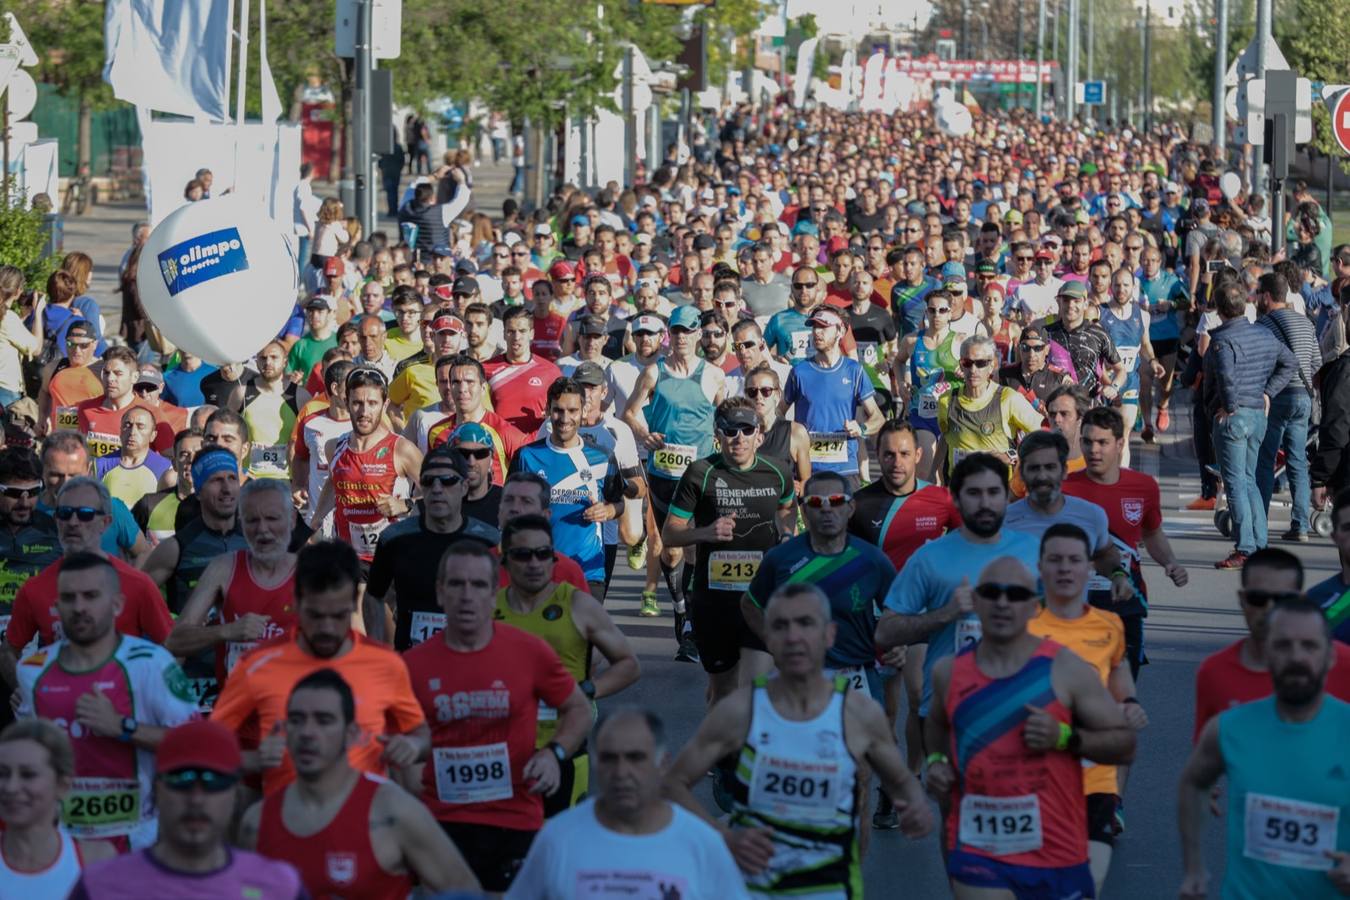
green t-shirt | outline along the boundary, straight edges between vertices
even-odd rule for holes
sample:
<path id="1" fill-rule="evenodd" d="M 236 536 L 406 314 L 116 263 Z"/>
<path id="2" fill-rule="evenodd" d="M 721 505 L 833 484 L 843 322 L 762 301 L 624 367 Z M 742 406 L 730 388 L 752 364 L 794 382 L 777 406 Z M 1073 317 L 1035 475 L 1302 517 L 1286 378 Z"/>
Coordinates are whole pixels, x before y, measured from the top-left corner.
<path id="1" fill-rule="evenodd" d="M 299 372 L 306 377 L 317 363 L 321 361 L 324 354 L 327 350 L 336 346 L 336 332 L 325 339 L 316 339 L 310 334 L 305 334 L 292 346 L 287 359 L 287 372 Z"/>

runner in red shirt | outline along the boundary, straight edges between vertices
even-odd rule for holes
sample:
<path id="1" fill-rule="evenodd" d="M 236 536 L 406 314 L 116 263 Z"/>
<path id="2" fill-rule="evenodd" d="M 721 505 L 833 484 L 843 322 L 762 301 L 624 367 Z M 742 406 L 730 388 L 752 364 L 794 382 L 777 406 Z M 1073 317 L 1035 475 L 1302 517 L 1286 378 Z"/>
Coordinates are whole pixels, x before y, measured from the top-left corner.
<path id="1" fill-rule="evenodd" d="M 541 425 L 547 405 L 547 389 L 562 373 L 551 361 L 531 355 L 531 343 L 534 337 L 534 318 L 531 311 L 523 307 L 512 307 L 503 314 L 503 336 L 505 343 L 505 353 L 488 361 L 484 367 L 492 395 L 494 409 L 516 428 L 528 435 L 534 435 Z"/>
<path id="2" fill-rule="evenodd" d="M 1123 419 L 1118 411 L 1109 407 L 1097 407 L 1087 411 L 1082 418 L 1080 436 L 1086 468 L 1067 476 L 1063 482 L 1063 493 L 1087 500 L 1102 508 L 1107 515 L 1110 534 L 1120 553 L 1122 562 L 1135 586 L 1134 599 L 1122 604 L 1111 601 L 1111 579 L 1095 575 L 1088 582 L 1089 603 L 1120 615 L 1125 628 L 1127 651 L 1133 677 L 1138 680 L 1140 667 L 1147 662 L 1143 647 L 1143 620 L 1147 615 L 1147 588 L 1143 580 L 1139 556 L 1141 543 L 1178 588 L 1188 583 L 1187 570 L 1179 563 L 1163 530 L 1159 488 L 1156 480 L 1145 474 L 1120 466 L 1125 440 Z"/>
<path id="3" fill-rule="evenodd" d="M 157 411 L 148 404 L 139 403 L 133 389 L 140 376 L 139 362 L 133 352 L 125 347 L 112 347 L 106 352 L 100 377 L 104 389 L 102 395 L 81 402 L 76 405 L 76 427 L 85 437 L 90 456 L 94 459 L 119 452 L 121 445 L 121 419 L 126 410 L 134 405 L 142 405 L 155 414 L 157 429 L 152 448 L 161 453 L 171 452 L 173 433 L 169 425 L 159 428 L 161 419 Z M 168 432 L 168 442 L 164 442 L 161 432 Z"/>
<path id="4" fill-rule="evenodd" d="M 483 364 L 467 354 L 461 354 L 440 362 L 437 367 L 438 386 L 444 398 L 442 408 L 448 402 L 455 411 L 429 427 L 426 432 L 426 443 L 428 451 L 448 442 L 452 433 L 460 424 L 477 423 L 487 429 L 493 442 L 492 467 L 493 484 L 503 484 L 509 463 L 518 449 L 533 440 L 533 432 L 525 434 L 498 413 L 484 408 L 486 381 Z"/>
<path id="5" fill-rule="evenodd" d="M 540 280 L 535 285 L 533 293 L 533 304 L 532 313 L 534 325 L 534 334 L 530 344 L 532 354 L 551 362 L 556 360 L 561 354 L 560 343 L 566 324 L 566 318 L 553 308 L 552 284 L 546 280 Z"/>
<path id="6" fill-rule="evenodd" d="M 592 722 L 588 701 L 551 647 L 539 638 L 493 620 L 497 575 L 495 558 L 477 542 L 463 541 L 450 546 L 440 562 L 436 593 L 447 620 L 441 638 L 427 640 L 404 654 L 417 697 L 432 727 L 432 757 L 424 770 L 422 799 L 469 862 L 485 891 L 502 892 L 509 887 L 543 821 L 542 796 L 558 790 L 561 763 L 579 749 Z M 541 702 L 558 710 L 558 725 L 554 740 L 536 750 L 536 723 Z"/>
<path id="7" fill-rule="evenodd" d="M 240 493 L 241 527 L 249 548 L 217 557 L 208 564 L 178 618 L 165 646 L 180 658 L 189 658 L 214 647 L 216 658 L 216 679 L 221 686 L 240 659 L 263 641 L 281 637 L 297 623 L 294 608 L 294 576 L 296 556 L 288 551 L 294 523 L 294 511 L 288 485 L 280 479 L 262 479 L 247 481 Z"/>
<path id="8" fill-rule="evenodd" d="M 297 781 L 254 804 L 244 815 L 240 828 L 241 845 L 295 865 L 312 897 L 358 897 L 364 900 L 403 900 L 412 892 L 413 877 L 428 892 L 476 891 L 479 885 L 461 856 L 423 804 L 388 779 L 352 768 L 347 755 L 354 733 L 355 699 L 350 685 L 333 670 L 321 669 L 298 681 L 290 693 L 286 719 L 286 745 L 296 767 Z"/>
<path id="9" fill-rule="evenodd" d="M 1304 572 L 1302 562 L 1293 554 L 1283 549 L 1267 547 L 1254 552 L 1243 565 L 1238 600 L 1248 631 L 1248 636 L 1205 658 L 1197 669 L 1195 695 L 1195 726 L 1193 739 L 1197 741 L 1208 720 L 1229 708 L 1269 696 L 1273 689 L 1264 649 L 1267 614 L 1284 599 L 1303 596 Z M 1325 689 L 1328 695 L 1350 702 L 1350 646 L 1333 640 L 1334 662 L 1327 674 Z"/>
<path id="10" fill-rule="evenodd" d="M 332 440 L 326 446 L 330 475 L 315 506 L 313 522 L 322 522 L 330 510 L 335 510 L 334 520 L 336 537 L 353 545 L 364 564 L 370 564 L 380 534 L 389 524 L 410 511 L 411 486 L 417 479 L 423 455 L 412 442 L 390 431 L 385 418 L 388 401 L 388 382 L 375 368 L 357 366 L 346 378 L 346 405 L 351 417 L 352 433 Z"/>
<path id="11" fill-rule="evenodd" d="M 106 557 L 118 574 L 123 598 L 123 607 L 116 620 L 116 630 L 122 634 L 163 644 L 173 626 L 172 619 L 157 586 L 148 576 L 117 558 L 105 554 L 100 545 L 103 533 L 111 524 L 111 498 L 105 486 L 88 476 L 68 479 L 58 493 L 54 513 L 63 554 L 90 553 Z M 64 637 L 56 607 L 57 583 L 63 560 L 58 560 L 24 583 L 16 594 L 6 635 L 5 647 L 0 656 L 9 655 L 6 680 L 12 681 L 12 660 L 36 635 L 39 645 L 44 646 Z"/>

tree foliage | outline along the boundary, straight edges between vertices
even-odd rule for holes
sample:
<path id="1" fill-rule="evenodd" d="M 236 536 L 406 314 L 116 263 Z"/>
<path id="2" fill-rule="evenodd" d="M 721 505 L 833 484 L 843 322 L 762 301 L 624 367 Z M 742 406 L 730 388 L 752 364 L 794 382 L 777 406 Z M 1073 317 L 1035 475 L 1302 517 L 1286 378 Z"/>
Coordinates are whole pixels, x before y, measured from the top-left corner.
<path id="1" fill-rule="evenodd" d="M 94 108 L 106 107 L 114 103 L 111 91 L 102 79 L 105 55 L 103 34 L 105 6 L 103 0 L 12 0 L 5 5 L 14 13 L 37 53 L 39 64 L 33 73 L 38 80 L 55 85 L 62 93 Z"/>
<path id="2" fill-rule="evenodd" d="M 23 271 L 28 289 L 45 289 L 47 279 L 58 266 L 59 260 L 54 256 L 45 255 L 48 237 L 42 213 L 26 207 L 17 195 L 11 200 L 0 200 L 0 265 L 13 265 Z"/>

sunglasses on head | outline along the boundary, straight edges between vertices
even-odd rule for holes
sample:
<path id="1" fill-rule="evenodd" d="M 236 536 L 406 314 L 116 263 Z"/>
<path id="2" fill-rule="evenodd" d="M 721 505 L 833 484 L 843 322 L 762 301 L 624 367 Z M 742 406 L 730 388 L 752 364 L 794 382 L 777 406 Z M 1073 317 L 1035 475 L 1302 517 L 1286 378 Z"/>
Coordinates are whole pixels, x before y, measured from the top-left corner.
<path id="1" fill-rule="evenodd" d="M 103 510 L 98 508 L 85 506 L 76 507 L 63 505 L 56 508 L 54 512 L 55 517 L 61 521 L 68 521 L 73 517 L 78 517 L 79 521 L 87 523 L 97 517 L 105 514 Z"/>
<path id="2" fill-rule="evenodd" d="M 751 436 L 757 432 L 757 426 L 746 423 L 739 424 L 725 423 L 718 423 L 717 428 L 718 432 L 726 437 L 747 436 Z"/>
<path id="3" fill-rule="evenodd" d="M 554 549 L 550 546 L 533 548 L 521 547 L 512 547 L 505 551 L 508 559 L 519 562 L 527 562 L 531 560 L 546 561 L 554 559 Z"/>
<path id="4" fill-rule="evenodd" d="M 993 366 L 994 360 L 990 359 L 962 359 L 960 363 L 963 368 L 974 368 L 981 369 Z"/>
<path id="5" fill-rule="evenodd" d="M 206 793 L 221 793 L 233 789 L 239 780 L 238 775 L 222 773 L 206 769 L 184 769 L 160 775 L 159 779 L 164 786 L 176 792 L 186 792 L 199 785 Z"/>
<path id="6" fill-rule="evenodd" d="M 987 582 L 977 585 L 974 589 L 974 594 L 981 599 L 988 601 L 993 601 L 1003 597 L 1012 603 L 1019 603 L 1026 602 L 1036 597 L 1037 593 L 1033 589 L 1017 584 L 1009 584 L 994 582 Z"/>
<path id="7" fill-rule="evenodd" d="M 852 500 L 851 494 L 845 493 L 826 495 L 808 495 L 803 498 L 803 504 L 809 508 L 818 509 L 826 507 L 835 508 L 845 505 Z"/>
<path id="8" fill-rule="evenodd" d="M 1270 591 L 1258 589 L 1243 589 L 1241 592 L 1244 602 L 1251 606 L 1263 608 L 1273 603 L 1278 604 L 1301 599 L 1305 596 L 1301 592 L 1293 591 Z"/>
<path id="9" fill-rule="evenodd" d="M 0 485 L 0 490 L 6 498 L 15 500 L 24 498 L 37 497 L 41 492 L 41 486 L 21 487 L 5 485 Z"/>
<path id="10" fill-rule="evenodd" d="M 420 477 L 420 484 L 423 489 L 429 489 L 434 484 L 438 484 L 443 487 L 448 488 L 458 485 L 463 479 L 457 474 L 448 474 L 444 475 L 428 474 Z"/>

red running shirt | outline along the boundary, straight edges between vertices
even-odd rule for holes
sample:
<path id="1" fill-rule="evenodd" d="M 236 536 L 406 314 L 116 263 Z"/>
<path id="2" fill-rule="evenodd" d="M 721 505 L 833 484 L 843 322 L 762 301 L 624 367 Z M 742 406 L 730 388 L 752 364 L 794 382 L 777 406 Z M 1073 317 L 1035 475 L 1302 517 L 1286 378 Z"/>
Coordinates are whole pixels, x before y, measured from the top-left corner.
<path id="1" fill-rule="evenodd" d="M 283 817 L 284 789 L 270 794 L 263 799 L 257 844 L 269 857 L 287 862 L 296 868 L 309 894 L 317 900 L 338 900 L 343 897 L 358 897 L 364 900 L 402 900 L 409 895 L 413 884 L 407 874 L 396 875 L 382 868 L 372 846 L 370 836 L 370 811 L 376 795 L 386 779 L 362 772 L 341 807 L 325 828 L 306 836 L 297 836 L 286 827 Z"/>
<path id="2" fill-rule="evenodd" d="M 239 550 L 234 553 L 233 571 L 226 586 L 225 599 L 221 606 L 220 617 L 222 623 L 234 622 L 250 612 L 270 618 L 265 634 L 259 641 L 245 642 L 230 642 L 217 645 L 216 656 L 217 680 L 224 685 L 228 673 L 242 657 L 262 643 L 282 636 L 297 623 L 294 608 L 294 569 L 277 587 L 267 588 L 260 586 L 252 574 L 247 551 Z"/>
<path id="3" fill-rule="evenodd" d="M 1242 639 L 1233 644 L 1205 658 L 1198 668 L 1196 677 L 1195 724 L 1193 739 L 1197 739 L 1208 720 L 1229 708 L 1269 696 L 1274 691 L 1269 671 L 1255 671 L 1242 664 L 1240 652 Z M 1327 673 L 1325 686 L 1327 694 L 1350 703 L 1350 647 L 1338 641 L 1332 641 L 1335 654 L 1334 666 Z"/>
<path id="4" fill-rule="evenodd" d="M 1009 865 L 1056 869 L 1087 862 L 1087 832 L 1083 801 L 1083 772 L 1080 758 L 1063 751 L 1037 752 L 1026 749 L 1023 733 L 1027 704 L 1038 706 L 1063 723 L 1071 723 L 1070 711 L 1056 698 L 1051 678 L 1054 659 L 1064 647 L 1044 639 L 1021 670 L 1007 678 L 991 679 L 979 670 L 974 648 L 954 658 L 945 706 L 953 737 L 949 753 L 959 776 L 947 822 L 948 846 Z"/>
<path id="5" fill-rule="evenodd" d="M 350 542 L 362 560 L 371 561 L 380 534 L 393 520 L 380 513 L 377 506 L 380 499 L 393 495 L 398 478 L 395 449 L 398 439 L 398 434 L 390 433 L 369 450 L 360 453 L 352 448 L 348 439 L 340 440 L 330 462 L 330 478 L 335 494 L 335 532 L 338 538 Z"/>
<path id="6" fill-rule="evenodd" d="M 58 559 L 20 588 L 13 602 L 11 619 L 6 629 L 6 638 L 16 652 L 22 650 L 36 634 L 39 645 L 45 646 L 64 636 L 56 606 L 57 582 L 62 560 Z M 108 560 L 116 570 L 124 598 L 124 606 L 115 623 L 116 631 L 125 635 L 144 638 L 158 644 L 163 644 L 173 627 L 173 620 L 158 588 L 149 576 L 117 558 L 109 555 Z"/>
<path id="7" fill-rule="evenodd" d="M 541 639 L 504 623 L 494 623 L 492 640 L 477 652 L 456 652 L 441 639 L 427 640 L 404 653 L 415 693 L 432 732 L 432 757 L 424 767 L 422 798 L 435 817 L 442 822 L 472 823 L 534 832 L 543 826 L 542 794 L 530 794 L 521 770 L 536 751 L 536 728 L 540 702 L 558 709 L 576 689 L 576 682 L 552 648 Z"/>
<path id="8" fill-rule="evenodd" d="M 557 366 L 545 359 L 532 356 L 527 362 L 516 364 L 508 363 L 504 356 L 498 356 L 484 364 L 494 409 L 513 426 L 528 435 L 535 434 L 542 423 L 547 404 L 547 393 L 549 386 L 562 375 Z"/>

